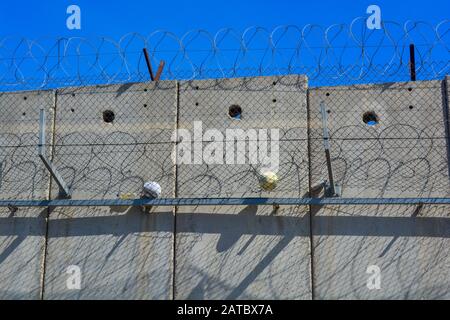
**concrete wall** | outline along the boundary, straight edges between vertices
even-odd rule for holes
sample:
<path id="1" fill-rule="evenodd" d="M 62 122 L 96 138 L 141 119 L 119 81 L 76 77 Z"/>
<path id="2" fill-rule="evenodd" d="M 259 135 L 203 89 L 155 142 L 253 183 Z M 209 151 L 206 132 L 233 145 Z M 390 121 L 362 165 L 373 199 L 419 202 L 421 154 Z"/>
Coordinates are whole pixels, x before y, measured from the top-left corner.
<path id="1" fill-rule="evenodd" d="M 327 178 L 319 106 L 323 100 L 328 112 L 334 175 L 345 197 L 450 197 L 449 170 L 448 109 L 449 86 L 440 81 L 307 89 L 307 80 L 303 75 L 177 82 L 142 83 L 62 89 L 57 91 L 7 93 L 0 95 L 0 199 L 35 199 L 56 198 L 59 191 L 36 155 L 38 112 L 40 107 L 47 108 L 49 155 L 73 191 L 73 199 L 111 199 L 129 193 L 138 196 L 144 181 L 155 180 L 161 183 L 164 197 L 289 197 L 324 196 L 320 184 Z M 450 278 L 449 242 L 450 234 L 449 206 L 283 206 L 279 208 L 264 206 L 149 208 L 79 208 L 21 209 L 13 215 L 7 208 L 0 209 L 0 299 L 40 299 L 296 299 L 449 298 Z M 192 130 L 194 121 L 202 121 L 203 131 L 213 128 L 225 134 L 227 129 L 280 129 L 280 183 L 273 192 L 260 192 L 257 179 L 258 165 L 182 164 L 175 167 L 171 159 L 177 144 L 170 139 L 175 128 Z M 82 290 L 68 290 L 66 284 L 70 264 L 79 266 L 82 273 Z M 371 264 L 381 269 L 381 289 L 369 290 L 366 285 Z M 361 120 L 366 111 L 377 112 L 379 124 L 370 128 Z M 242 118 L 238 120 L 228 117 L 228 108 L 236 104 L 242 108 Z M 211 142 L 210 137 L 201 136 L 198 142 L 206 151 Z M 114 112 L 114 120 L 107 124 L 103 118 L 105 110 Z"/>
<path id="2" fill-rule="evenodd" d="M 161 82 L 157 84 L 135 84 L 80 88 L 69 88 L 58 91 L 56 119 L 56 141 L 54 162 L 73 191 L 72 199 L 116 198 L 123 193 L 133 193 L 134 198 L 139 197 L 144 182 L 154 180 L 160 182 L 164 197 L 174 197 L 174 167 L 171 160 L 174 145 L 170 139 L 176 125 L 177 101 L 177 86 L 175 82 Z M 57 208 L 51 212 L 48 228 L 48 240 L 44 294 L 44 299 L 64 299 L 68 298 L 89 299 L 121 298 L 132 299 L 170 299 L 172 295 L 173 255 L 173 210 L 169 207 L 154 208 L 145 214 L 140 208 L 92 208 Z M 83 290 L 67 290 L 65 281 L 67 277 L 66 270 L 69 265 L 80 266 L 83 277 Z M 103 115 L 105 111 L 111 111 L 115 114 L 113 122 L 104 122 Z"/>
<path id="3" fill-rule="evenodd" d="M 331 140 L 331 154 L 336 183 L 342 185 L 342 197 L 449 197 L 450 191 L 447 124 L 448 126 L 446 104 L 442 97 L 443 81 L 422 82 L 321 88 L 311 89 L 309 93 L 311 153 L 311 177 L 313 186 L 327 178 L 324 154 L 320 147 L 322 132 L 320 110 L 320 101 L 326 104 Z M 450 218 L 450 208 L 446 206 L 326 206 L 312 208 L 312 228 L 315 296 L 320 299 L 450 299 Z M 382 279 L 381 289 L 368 290 L 366 283 L 369 276 L 367 268 L 374 265 L 380 268 Z M 373 127 L 363 123 L 363 114 L 374 110 L 379 118 L 379 123 Z"/>
<path id="4" fill-rule="evenodd" d="M 54 91 L 34 91 L 30 92 L 0 93 L 0 189 L 1 199 L 47 199 L 48 195 L 49 175 L 37 155 L 39 116 L 39 109 L 44 107 L 47 111 L 47 144 L 51 145 L 51 129 L 54 107 Z M 6 208 L 0 208 L 0 299 L 39 299 L 43 269 L 47 208 L 25 208 L 13 213 Z"/>
<path id="5" fill-rule="evenodd" d="M 269 206 L 201 207 L 184 206 L 177 209 L 175 268 L 175 299 L 311 299 L 310 272 L 310 252 L 308 207 L 287 206 L 276 210 Z M 193 121 L 202 121 L 204 132 L 209 128 L 216 128 L 225 136 L 228 128 L 261 129 L 280 128 L 280 162 L 279 167 L 280 183 L 275 192 L 260 192 L 257 174 L 261 168 L 246 163 L 233 165 L 219 164 L 178 165 L 177 193 L 179 197 L 228 197 L 303 196 L 309 189 L 307 132 L 306 79 L 303 75 L 278 78 L 268 77 L 183 82 L 180 87 L 179 128 L 185 128 L 193 132 Z M 231 105 L 239 105 L 242 110 L 241 120 L 233 119 L 228 114 Z M 211 140 L 206 137 L 199 140 L 206 147 Z M 258 143 L 266 144 L 267 137 Z M 239 138 L 233 145 L 243 141 Z M 232 139 L 226 135 L 225 141 Z M 226 158 L 227 148 L 222 158 Z"/>

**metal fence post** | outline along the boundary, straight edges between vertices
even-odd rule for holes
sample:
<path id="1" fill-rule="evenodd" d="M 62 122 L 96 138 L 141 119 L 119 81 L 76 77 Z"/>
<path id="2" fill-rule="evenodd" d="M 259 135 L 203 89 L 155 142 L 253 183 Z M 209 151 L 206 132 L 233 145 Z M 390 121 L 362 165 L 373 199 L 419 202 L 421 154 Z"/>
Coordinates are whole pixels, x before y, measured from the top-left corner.
<path id="1" fill-rule="evenodd" d="M 336 192 L 335 191 L 335 187 L 332 169 L 330 151 L 329 134 L 327 126 L 327 113 L 325 105 L 323 101 L 321 101 L 320 106 L 321 113 L 322 117 L 323 137 L 323 141 L 324 145 L 326 159 L 329 181 L 329 192 L 331 196 L 335 196 Z"/>

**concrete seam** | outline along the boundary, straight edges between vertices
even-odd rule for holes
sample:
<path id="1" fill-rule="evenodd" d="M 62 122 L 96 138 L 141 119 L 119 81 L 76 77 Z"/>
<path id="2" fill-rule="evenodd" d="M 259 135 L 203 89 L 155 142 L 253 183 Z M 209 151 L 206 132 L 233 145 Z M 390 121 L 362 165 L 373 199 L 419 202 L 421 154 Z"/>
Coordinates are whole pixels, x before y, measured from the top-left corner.
<path id="1" fill-rule="evenodd" d="M 178 196 L 178 192 L 177 187 L 178 183 L 177 158 L 177 149 L 178 133 L 179 123 L 180 91 L 180 86 L 178 81 L 176 81 L 176 116 L 175 133 L 174 154 L 175 158 L 174 169 L 174 197 L 177 198 Z M 173 254 L 173 260 L 172 281 L 172 300 L 175 300 L 176 296 L 176 246 L 177 214 L 178 206 L 174 206 L 173 213 L 173 249 L 172 247 Z"/>
<path id="2" fill-rule="evenodd" d="M 313 231 L 313 224 L 312 205 L 308 205 L 309 214 L 309 218 L 310 240 L 310 276 L 311 296 L 311 300 L 315 300 L 314 283 L 314 254 Z M 308 86 L 307 91 L 306 98 L 307 120 L 307 131 L 308 165 L 309 168 L 308 173 L 308 178 L 309 192 L 311 197 L 312 189 L 311 183 L 312 177 L 311 170 L 312 172 L 311 159 L 311 149 L 310 120 L 310 98 L 309 100 L 310 90 Z"/>
<path id="3" fill-rule="evenodd" d="M 46 263 L 48 244 L 49 217 L 50 213 L 50 209 L 48 206 L 46 210 L 45 225 L 44 246 L 43 248 L 41 265 L 40 294 L 40 300 L 44 300 L 45 279 L 46 269 Z M 53 101 L 53 107 L 51 127 L 50 153 L 50 159 L 53 160 L 54 155 L 54 151 L 56 124 L 56 116 L 57 94 L 57 90 L 54 90 Z M 47 197 L 49 201 L 51 199 L 52 181 L 50 174 L 48 174 L 49 178 Z"/>

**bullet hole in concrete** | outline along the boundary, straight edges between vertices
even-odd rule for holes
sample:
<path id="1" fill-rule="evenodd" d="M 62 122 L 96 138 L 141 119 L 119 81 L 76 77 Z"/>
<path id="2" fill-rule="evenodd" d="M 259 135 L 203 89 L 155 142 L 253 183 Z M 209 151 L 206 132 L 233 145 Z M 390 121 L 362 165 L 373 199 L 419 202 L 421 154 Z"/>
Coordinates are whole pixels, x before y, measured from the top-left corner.
<path id="1" fill-rule="evenodd" d="M 371 111 L 370 111 L 363 114 L 363 122 L 368 125 L 371 126 L 373 126 L 379 123 L 379 118 L 375 112 Z"/>
<path id="2" fill-rule="evenodd" d="M 231 118 L 240 120 L 241 118 L 242 112 L 242 108 L 238 105 L 233 105 L 229 107 L 229 115 Z"/>
<path id="3" fill-rule="evenodd" d="M 109 110 L 105 110 L 103 113 L 103 118 L 104 122 L 108 123 L 112 123 L 114 121 L 115 117 L 115 115 L 113 111 Z"/>

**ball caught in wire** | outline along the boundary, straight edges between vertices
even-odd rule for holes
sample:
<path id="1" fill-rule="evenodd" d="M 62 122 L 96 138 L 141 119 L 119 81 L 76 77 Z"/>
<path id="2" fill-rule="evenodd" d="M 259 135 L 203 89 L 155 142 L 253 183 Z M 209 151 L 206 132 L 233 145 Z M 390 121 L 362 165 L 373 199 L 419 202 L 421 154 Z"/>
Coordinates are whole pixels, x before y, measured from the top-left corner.
<path id="1" fill-rule="evenodd" d="M 278 177 L 274 172 L 270 171 L 265 171 L 267 172 L 260 173 L 258 177 L 259 183 L 260 186 L 262 190 L 267 191 L 272 191 L 277 187 L 278 183 Z"/>

